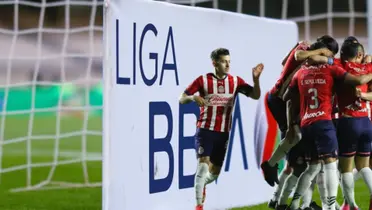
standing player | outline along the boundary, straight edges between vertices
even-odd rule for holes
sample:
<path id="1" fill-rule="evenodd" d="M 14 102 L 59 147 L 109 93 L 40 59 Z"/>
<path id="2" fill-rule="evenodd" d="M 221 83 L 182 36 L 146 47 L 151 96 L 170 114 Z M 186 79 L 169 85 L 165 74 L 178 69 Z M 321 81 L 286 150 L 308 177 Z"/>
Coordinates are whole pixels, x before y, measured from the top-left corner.
<path id="1" fill-rule="evenodd" d="M 341 96 L 339 100 L 339 106 L 341 115 L 337 131 L 337 134 L 339 142 L 339 166 L 341 174 L 341 183 L 344 195 L 351 209 L 358 209 L 354 196 L 354 177 L 353 173 L 354 163 L 356 168 L 372 193 L 372 172 L 369 166 L 369 160 L 371 151 L 372 131 L 372 126 L 368 117 L 368 112 L 366 99 L 369 100 L 365 96 L 368 90 L 368 85 L 366 84 L 358 87 L 359 93 L 359 97 L 355 95 L 355 89 L 348 86 L 342 86 L 337 89 L 337 94 Z M 341 57 L 343 61 L 346 61 L 344 65 L 345 70 L 351 74 L 356 75 L 364 75 L 372 72 L 371 64 L 362 64 L 364 57 L 364 50 L 362 45 L 358 43 L 351 43 L 346 45 L 342 48 Z"/>
<path id="2" fill-rule="evenodd" d="M 346 83 L 354 86 L 364 84 L 372 80 L 372 74 L 356 77 L 348 73 L 340 67 L 322 64 L 320 65 L 305 65 L 296 73 L 291 82 L 289 90 L 285 96 L 285 100 L 291 99 L 293 105 L 289 111 L 290 115 L 289 123 L 293 125 L 297 123 L 296 118 L 300 112 L 302 139 L 306 144 L 309 151 L 310 164 L 300 177 L 290 207 L 291 210 L 296 210 L 299 208 L 300 200 L 304 193 L 310 186 L 311 182 L 320 171 L 323 163 L 325 180 L 327 189 L 327 206 L 329 210 L 335 210 L 335 205 L 338 187 L 337 161 L 337 153 L 338 147 L 337 143 L 336 130 L 333 124 L 331 115 L 332 111 L 332 106 L 333 86 L 335 80 L 342 80 Z M 292 125 L 288 131 L 288 135 L 293 135 L 294 131 Z M 317 46 L 320 48 L 324 46 Z"/>
<path id="3" fill-rule="evenodd" d="M 309 46 L 307 42 L 300 42 L 293 48 L 283 62 L 283 70 L 277 82 L 270 92 L 267 101 L 268 106 L 271 112 L 278 124 L 282 134 L 282 139 L 284 139 L 287 128 L 286 103 L 282 99 L 283 95 L 287 88 L 294 74 L 308 57 L 315 55 L 333 56 L 334 53 L 326 48 L 314 50 L 308 50 Z M 274 186 L 275 181 L 279 185 L 274 195 L 274 198 L 269 202 L 269 207 L 273 208 L 280 194 L 283 183 L 292 170 L 289 166 L 283 172 L 280 177 L 280 182 L 277 173 L 277 163 L 288 153 L 290 149 L 295 143 L 292 144 L 283 140 L 273 154 L 269 160 L 262 163 L 261 167 L 264 173 L 265 179 L 269 185 Z M 324 39 L 330 37 L 325 35 Z M 299 141 L 298 137 L 296 141 Z"/>
<path id="4" fill-rule="evenodd" d="M 230 55 L 229 50 L 222 48 L 218 48 L 211 53 L 211 57 L 215 72 L 200 76 L 189 85 L 187 89 L 182 94 L 179 100 L 181 104 L 189 103 L 195 101 L 200 108 L 200 116 L 197 122 L 197 129 L 195 137 L 195 143 L 198 159 L 198 165 L 195 177 L 196 210 L 202 210 L 205 197 L 205 186 L 218 178 L 224 159 L 228 143 L 229 133 L 231 126 L 231 115 L 237 93 L 241 93 L 256 100 L 260 98 L 261 90 L 260 92 L 259 78 L 263 69 L 263 64 L 259 64 L 252 69 L 252 74 L 254 85 L 253 87 L 249 85 L 241 78 L 237 76 L 233 76 L 229 74 L 230 66 Z M 193 95 L 198 92 L 200 95 Z"/>

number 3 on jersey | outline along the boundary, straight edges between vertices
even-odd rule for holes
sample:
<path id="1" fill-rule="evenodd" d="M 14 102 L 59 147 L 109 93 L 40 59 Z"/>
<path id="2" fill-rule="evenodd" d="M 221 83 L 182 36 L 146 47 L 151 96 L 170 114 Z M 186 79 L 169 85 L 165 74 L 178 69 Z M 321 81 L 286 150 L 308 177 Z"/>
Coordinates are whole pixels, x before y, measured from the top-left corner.
<path id="1" fill-rule="evenodd" d="M 316 88 L 311 88 L 308 90 L 308 94 L 311 95 L 311 99 L 312 103 L 309 105 L 310 109 L 317 109 L 319 106 L 318 96 L 318 92 Z"/>

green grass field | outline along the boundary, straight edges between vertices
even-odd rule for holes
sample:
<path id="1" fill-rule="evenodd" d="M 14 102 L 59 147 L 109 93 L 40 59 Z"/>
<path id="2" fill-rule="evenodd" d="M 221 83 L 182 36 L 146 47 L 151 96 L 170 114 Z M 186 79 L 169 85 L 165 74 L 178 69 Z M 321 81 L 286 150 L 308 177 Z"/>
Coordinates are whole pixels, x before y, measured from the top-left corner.
<path id="1" fill-rule="evenodd" d="M 101 209 L 101 187 L 89 188 L 77 188 L 46 190 L 29 191 L 13 193 L 9 191 L 12 189 L 27 186 L 27 169 L 21 169 L 1 174 L 0 193 L 0 210 L 60 210 L 64 209 L 75 210 L 96 210 Z M 29 129 L 29 117 L 8 117 L 5 121 L 5 141 L 3 147 L 2 170 L 7 170 L 17 166 L 25 165 L 29 162 L 33 164 L 48 163 L 53 162 L 56 141 L 54 137 L 58 130 L 56 124 L 57 120 L 56 117 L 44 116 L 35 117 L 32 129 L 32 133 L 28 133 Z M 58 161 L 64 161 L 77 159 L 81 158 L 83 145 L 83 136 L 80 132 L 73 136 L 61 136 L 59 143 L 59 150 Z M 70 164 L 59 164 L 56 168 L 51 181 L 56 182 L 60 181 L 72 183 L 84 183 L 84 174 L 82 161 Z M 83 120 L 64 116 L 61 120 L 59 134 L 78 132 L 86 128 L 90 131 L 101 131 L 101 120 L 97 117 L 92 117 L 85 126 Z M 100 158 L 101 150 L 101 136 L 91 135 L 87 135 L 86 142 L 86 150 L 88 158 Z M 32 167 L 31 176 L 31 184 L 34 185 L 46 180 L 53 166 L 47 166 L 45 167 Z M 356 185 L 356 198 L 358 203 L 362 209 L 367 209 L 369 204 L 369 194 L 367 189 L 361 181 L 358 181 Z M 87 161 L 87 168 L 90 182 L 101 182 L 101 161 Z M 268 209 L 266 204 L 256 206 L 239 208 L 233 210 L 259 210 Z M 31 141 L 10 142 L 29 135 L 33 137 Z M 27 147 L 31 148 L 31 158 L 28 160 L 27 155 Z M 319 203 L 318 194 L 314 193 L 314 198 Z M 40 189 L 44 189 L 51 186 L 48 185 Z M 45 138 L 40 138 L 40 136 L 48 136 Z M 341 202 L 340 196 L 338 201 Z M 252 195 L 247 195 L 247 198 Z"/>
<path id="2" fill-rule="evenodd" d="M 51 190 L 44 190 L 20 192 L 14 193 L 8 190 L 27 186 L 27 169 L 22 169 L 1 174 L 0 195 L 0 209 L 7 209 L 26 210 L 36 209 L 40 210 L 75 209 L 100 209 L 101 205 L 101 188 L 75 188 Z M 28 133 L 29 129 L 29 117 L 8 117 L 5 121 L 5 139 L 3 147 L 2 169 L 6 170 L 16 166 L 27 165 L 28 161 L 34 164 L 47 163 L 52 163 L 54 159 L 56 139 L 51 137 L 55 136 L 58 130 L 57 125 L 57 118 L 48 116 L 40 116 L 35 117 L 32 129 L 32 133 Z M 100 118 L 90 118 L 85 126 L 84 120 L 63 117 L 60 121 L 60 134 L 70 133 L 75 136 L 61 136 L 59 143 L 59 150 L 58 161 L 76 160 L 81 159 L 83 144 L 83 135 L 80 133 L 72 133 L 81 131 L 85 128 L 90 131 L 100 131 L 102 126 Z M 52 177 L 51 181 L 57 182 L 60 181 L 72 183 L 84 183 L 84 174 L 82 161 L 70 164 L 62 164 L 57 166 Z M 91 135 L 86 135 L 86 150 L 88 158 L 100 158 L 102 145 L 101 142 L 101 136 Z M 51 170 L 52 166 L 44 167 L 33 167 L 31 173 L 31 184 L 34 185 L 46 180 Z M 88 173 L 90 182 L 101 182 L 101 161 L 88 161 L 86 166 Z M 10 142 L 29 135 L 33 136 L 32 141 Z M 28 160 L 27 151 L 28 145 L 31 150 L 31 158 Z M 44 189 L 50 186 L 46 186 L 40 189 Z M 41 139 L 40 136 L 46 136 Z"/>

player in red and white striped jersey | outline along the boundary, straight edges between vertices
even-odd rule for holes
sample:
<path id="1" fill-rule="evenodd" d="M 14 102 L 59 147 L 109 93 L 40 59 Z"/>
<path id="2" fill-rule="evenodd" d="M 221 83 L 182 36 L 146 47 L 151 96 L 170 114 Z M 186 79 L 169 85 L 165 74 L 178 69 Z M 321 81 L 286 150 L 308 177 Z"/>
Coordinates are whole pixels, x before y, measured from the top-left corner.
<path id="1" fill-rule="evenodd" d="M 180 98 L 180 103 L 183 104 L 195 101 L 200 108 L 200 116 L 197 122 L 197 131 L 195 137 L 195 143 L 198 159 L 198 165 L 195 177 L 196 210 L 202 210 L 205 197 L 205 186 L 218 178 L 224 159 L 228 143 L 229 133 L 231 127 L 232 113 L 236 95 L 241 93 L 256 100 L 259 99 L 261 94 L 259 82 L 259 78 L 263 69 L 263 64 L 259 64 L 253 68 L 252 73 L 254 83 L 253 87 L 246 83 L 242 78 L 229 74 L 230 68 L 230 54 L 228 49 L 218 48 L 211 53 L 211 58 L 215 69 L 214 73 L 210 73 L 200 76 L 193 81 L 182 94 Z M 198 96 L 193 94 L 199 93 Z"/>

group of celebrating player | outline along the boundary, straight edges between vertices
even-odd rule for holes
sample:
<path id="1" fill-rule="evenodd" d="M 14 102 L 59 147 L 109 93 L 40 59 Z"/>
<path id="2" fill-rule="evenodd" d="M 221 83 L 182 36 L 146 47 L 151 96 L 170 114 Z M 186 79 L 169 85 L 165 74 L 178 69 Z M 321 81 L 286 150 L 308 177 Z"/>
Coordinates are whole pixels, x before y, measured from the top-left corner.
<path id="1" fill-rule="evenodd" d="M 372 71 L 371 56 L 365 55 L 364 48 L 355 37 L 347 37 L 342 44 L 339 58 L 333 57 L 339 52 L 339 46 L 336 40 L 325 34 L 314 43 L 300 42 L 291 50 L 283 61 L 283 70 L 279 79 L 266 98 L 269 109 L 276 120 L 282 133 L 282 141 L 269 160 L 262 163 L 261 167 L 264 173 L 265 179 L 271 186 L 278 184 L 273 198 L 269 203 L 270 208 L 281 210 L 318 209 L 322 208 L 312 201 L 312 196 L 315 184 L 317 183 L 321 198 L 323 209 L 330 209 L 354 210 L 358 208 L 354 198 L 354 182 L 357 177 L 362 177 L 372 195 L 372 171 L 369 166 L 371 152 L 372 126 L 369 116 L 369 103 L 372 99 Z M 231 117 L 236 95 L 241 93 L 256 100 L 260 98 L 261 94 L 259 79 L 263 69 L 263 64 L 259 64 L 252 69 L 253 86 L 247 84 L 242 78 L 229 74 L 230 66 L 230 54 L 228 49 L 220 48 L 210 53 L 215 72 L 200 76 L 192 82 L 182 94 L 179 100 L 181 104 L 195 101 L 200 108 L 200 115 L 197 121 L 197 131 L 195 135 L 195 144 L 198 160 L 198 165 L 195 177 L 196 210 L 202 210 L 206 193 L 206 186 L 218 178 L 225 157 L 231 125 Z M 287 155 L 287 165 L 278 179 L 278 162 L 282 159 Z M 336 201 L 339 182 L 345 199 L 341 208 Z M 294 195 L 290 203 L 287 203 L 289 196 L 294 190 Z M 300 198 L 303 202 L 300 208 Z"/>
<path id="2" fill-rule="evenodd" d="M 323 209 L 328 209 L 354 210 L 359 209 L 354 199 L 354 182 L 357 177 L 362 177 L 372 195 L 372 171 L 369 165 L 371 152 L 372 126 L 370 119 L 369 103 L 372 99 L 371 85 L 372 71 L 371 57 L 365 54 L 363 47 L 355 37 L 347 37 L 342 44 L 340 52 L 340 58 L 333 58 L 339 50 L 338 43 L 331 37 L 326 35 L 319 38 L 312 44 L 301 42 L 294 47 L 283 62 L 284 67 L 279 79 L 267 98 L 269 109 L 276 120 L 282 133 L 282 141 L 269 160 L 262 163 L 261 167 L 264 173 L 266 181 L 272 186 L 278 184 L 273 198 L 269 203 L 269 207 L 277 210 L 286 209 L 294 210 L 301 209 L 322 209 L 322 208 L 312 201 L 312 195 L 316 183 L 321 197 Z M 278 179 L 277 164 L 287 154 L 287 166 Z M 336 201 L 339 182 L 344 196 L 344 202 L 340 208 Z M 289 206 L 287 201 L 293 190 L 294 194 Z M 300 201 L 303 197 L 303 205 L 300 209 Z M 372 202 L 370 201 L 370 210 L 372 210 Z"/>

